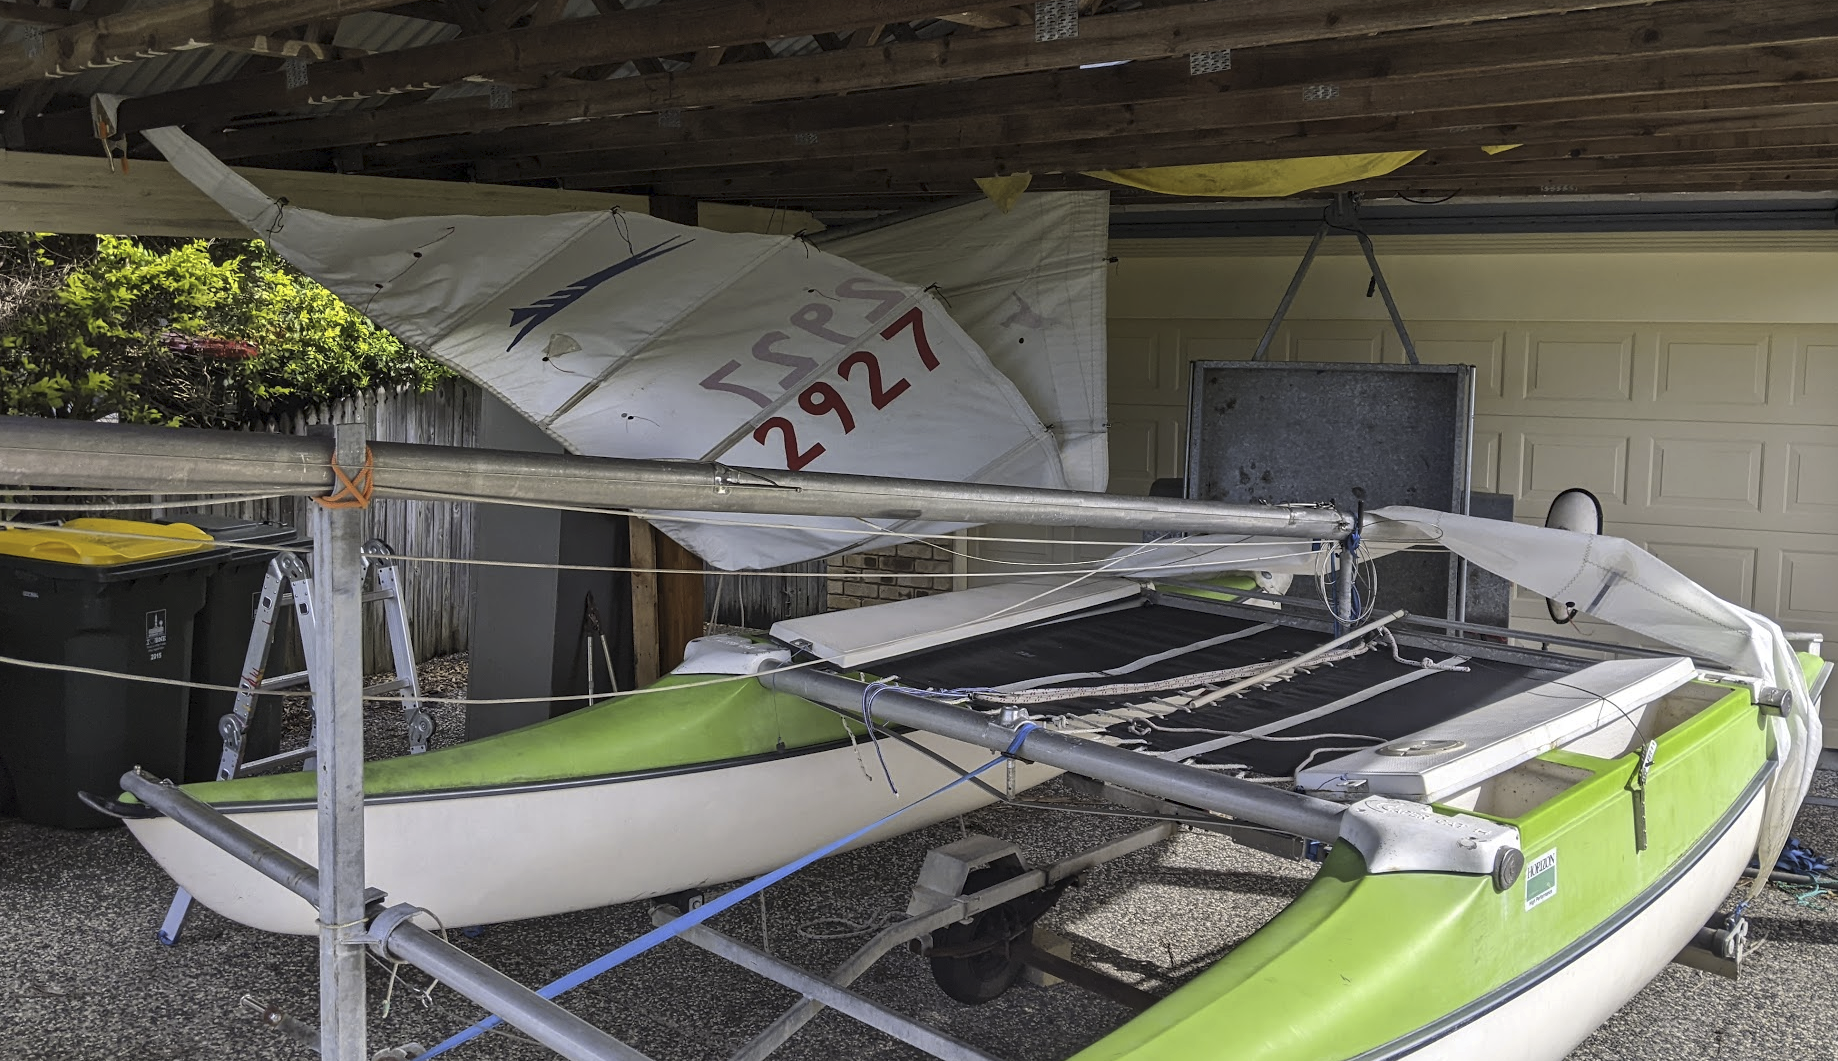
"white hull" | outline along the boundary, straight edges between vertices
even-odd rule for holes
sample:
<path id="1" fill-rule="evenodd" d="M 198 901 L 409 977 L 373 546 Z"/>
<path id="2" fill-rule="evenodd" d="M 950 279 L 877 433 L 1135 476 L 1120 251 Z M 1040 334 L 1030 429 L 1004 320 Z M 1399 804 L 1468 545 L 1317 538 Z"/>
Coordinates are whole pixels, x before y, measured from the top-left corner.
<path id="1" fill-rule="evenodd" d="M 1691 869 L 1622 927 L 1541 982 L 1457 1030 L 1402 1056 L 1417 1061 L 1467 1061 L 1483 1057 L 1491 1061 L 1560 1061 L 1658 975 L 1721 906 L 1755 851 L 1763 814 L 1763 798 L 1759 789 L 1729 828 Z"/>
<path id="2" fill-rule="evenodd" d="M 410 902 L 434 912 L 448 927 L 493 923 L 608 905 L 758 875 L 856 830 L 946 784 L 956 775 L 903 743 L 884 739 L 880 745 L 900 794 L 892 794 L 870 743 L 746 765 L 614 782 L 470 796 L 370 803 L 366 809 L 366 883 L 389 892 L 390 902 Z M 207 907 L 237 922 L 267 931 L 302 934 L 315 932 L 315 912 L 306 902 L 167 818 L 128 821 L 136 838 L 170 876 Z M 317 863 L 316 811 L 309 808 L 233 814 L 234 820 L 309 862 Z M 962 784 L 877 830 L 862 843 L 895 836 L 989 804 L 992 798 L 972 784 Z M 988 761 L 992 752 L 932 735 L 915 733 L 910 738 L 966 770 Z M 1035 763 L 1017 765 L 1017 788 L 1033 787 L 1058 773 Z M 1006 771 L 999 766 L 984 779 L 1001 789 Z"/>

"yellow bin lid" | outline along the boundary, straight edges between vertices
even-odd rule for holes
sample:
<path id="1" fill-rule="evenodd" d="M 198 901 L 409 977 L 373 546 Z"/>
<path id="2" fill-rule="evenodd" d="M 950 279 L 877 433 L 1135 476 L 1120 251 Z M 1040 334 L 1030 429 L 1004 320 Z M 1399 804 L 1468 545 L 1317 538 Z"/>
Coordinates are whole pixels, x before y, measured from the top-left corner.
<path id="1" fill-rule="evenodd" d="M 213 539 L 198 527 L 182 523 L 163 524 L 104 518 L 84 518 L 67 521 L 60 526 L 28 529 L 0 529 L 0 554 L 44 561 L 89 566 L 110 566 L 182 555 L 207 548 Z"/>

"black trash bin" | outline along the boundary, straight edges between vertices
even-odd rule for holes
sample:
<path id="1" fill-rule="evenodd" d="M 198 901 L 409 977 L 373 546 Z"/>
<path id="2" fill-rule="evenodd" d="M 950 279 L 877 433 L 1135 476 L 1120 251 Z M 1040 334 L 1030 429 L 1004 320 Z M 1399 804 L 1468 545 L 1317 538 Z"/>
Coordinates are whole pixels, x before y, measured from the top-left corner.
<path id="1" fill-rule="evenodd" d="M 269 562 L 278 554 L 268 549 L 217 549 L 210 556 L 215 565 L 207 584 L 205 601 L 193 624 L 192 672 L 194 681 L 223 686 L 238 685 L 252 630 L 254 613 Z M 214 779 L 223 749 L 218 720 L 233 710 L 236 693 L 198 689 L 190 692 L 183 780 L 187 783 Z M 307 541 L 289 525 L 223 516 L 197 515 L 182 517 L 180 521 L 199 527 L 217 541 L 266 545 L 303 546 Z M 282 718 L 277 697 L 259 699 L 246 736 L 243 759 L 249 761 L 278 753 Z M 286 647 L 296 641 L 291 611 L 278 608 L 268 664 L 288 659 Z"/>
<path id="2" fill-rule="evenodd" d="M 214 555 L 203 532 L 181 527 L 98 519 L 72 521 L 61 528 L 0 530 L 0 655 L 178 680 L 192 677 L 192 621 L 202 606 Z M 96 828 L 114 821 L 85 807 L 76 796 L 79 789 L 110 796 L 119 791 L 118 777 L 135 764 L 165 778 L 176 776 L 183 767 L 189 688 L 0 664 L 0 756 L 12 784 L 11 805 L 28 822 L 68 828 Z M 169 535 L 170 543 L 120 536 L 123 532 Z"/>

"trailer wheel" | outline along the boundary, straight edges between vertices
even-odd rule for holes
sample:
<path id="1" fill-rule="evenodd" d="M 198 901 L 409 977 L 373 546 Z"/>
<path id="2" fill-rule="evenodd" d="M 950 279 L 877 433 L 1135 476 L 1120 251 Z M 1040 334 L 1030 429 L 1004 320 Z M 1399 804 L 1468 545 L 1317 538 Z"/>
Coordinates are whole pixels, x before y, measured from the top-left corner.
<path id="1" fill-rule="evenodd" d="M 1026 934 L 1036 916 L 1028 917 L 1011 903 L 984 911 L 965 924 L 954 924 L 933 933 L 933 955 L 928 959 L 933 978 L 943 993 L 962 1004 L 977 1005 L 997 999 L 1013 985 L 1024 966 L 1013 945 L 1019 936 Z M 963 891 L 969 895 L 1023 873 L 1020 866 L 997 864 L 970 872 Z"/>

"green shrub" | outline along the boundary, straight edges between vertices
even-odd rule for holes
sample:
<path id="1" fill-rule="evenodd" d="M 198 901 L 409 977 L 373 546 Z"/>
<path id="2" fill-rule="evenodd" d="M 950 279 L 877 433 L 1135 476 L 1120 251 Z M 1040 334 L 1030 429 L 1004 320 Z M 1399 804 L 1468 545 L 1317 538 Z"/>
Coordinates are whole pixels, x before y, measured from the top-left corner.
<path id="1" fill-rule="evenodd" d="M 371 387 L 409 384 L 426 391 L 448 371 L 413 350 L 279 258 L 260 241 L 147 239 L 0 233 L 0 398 L 6 413 L 95 420 L 114 413 L 124 422 L 220 427 L 333 401 Z"/>

